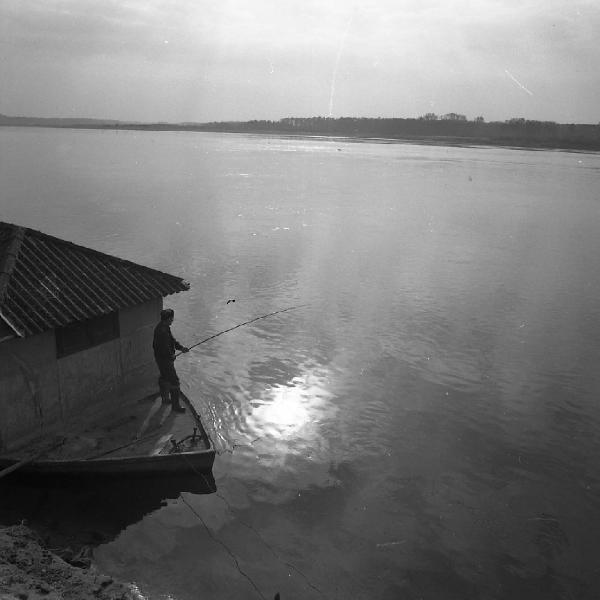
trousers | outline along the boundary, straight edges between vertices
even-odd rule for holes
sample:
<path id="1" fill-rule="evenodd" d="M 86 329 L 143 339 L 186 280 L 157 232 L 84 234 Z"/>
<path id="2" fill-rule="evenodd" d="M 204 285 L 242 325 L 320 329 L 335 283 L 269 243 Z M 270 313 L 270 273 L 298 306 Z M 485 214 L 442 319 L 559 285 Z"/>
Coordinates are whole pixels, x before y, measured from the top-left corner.
<path id="1" fill-rule="evenodd" d="M 159 386 L 162 388 L 179 388 L 180 382 L 174 366 L 174 361 L 157 359 L 156 362 L 159 369 L 160 376 L 159 377 Z"/>

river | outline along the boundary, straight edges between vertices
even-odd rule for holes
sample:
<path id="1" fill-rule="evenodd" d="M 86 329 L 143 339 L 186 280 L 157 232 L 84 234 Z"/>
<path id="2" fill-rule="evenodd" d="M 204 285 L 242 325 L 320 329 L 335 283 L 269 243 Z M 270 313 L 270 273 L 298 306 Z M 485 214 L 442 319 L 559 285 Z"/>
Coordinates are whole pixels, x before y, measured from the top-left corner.
<path id="1" fill-rule="evenodd" d="M 596 551 L 600 525 L 600 155 L 587 153 L 183 132 L 140 132 L 1 128 L 0 133 L 0 218 L 184 277 L 191 283 L 191 291 L 165 299 L 176 312 L 173 334 L 186 345 L 262 314 L 303 305 L 225 334 L 177 359 L 183 387 L 195 400 L 219 451 L 213 468 L 217 493 L 181 492 L 132 511 L 132 498 L 115 493 L 111 505 L 81 494 L 67 512 L 52 492 L 37 500 L 37 513 L 82 525 L 92 504 L 112 525 L 112 532 L 95 543 L 94 562 L 104 572 L 135 583 L 144 598 L 177 600 L 237 598 L 328 599 L 597 599 L 600 581 Z"/>

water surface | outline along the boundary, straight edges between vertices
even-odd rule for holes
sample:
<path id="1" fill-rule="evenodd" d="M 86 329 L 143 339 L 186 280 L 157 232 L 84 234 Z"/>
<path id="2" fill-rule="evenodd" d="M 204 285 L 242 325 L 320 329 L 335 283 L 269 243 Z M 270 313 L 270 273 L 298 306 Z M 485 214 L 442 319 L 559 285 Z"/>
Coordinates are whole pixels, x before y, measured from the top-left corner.
<path id="1" fill-rule="evenodd" d="M 253 317 L 299 304 L 309 305 L 255 322 L 200 346 L 176 362 L 185 391 L 195 399 L 219 450 L 214 469 L 217 494 L 182 492 L 123 521 L 116 501 L 109 512 L 124 528 L 96 547 L 94 559 L 103 571 L 135 582 L 146 599 L 271 598 L 278 590 L 283 598 L 397 599 L 597 598 L 600 586 L 595 550 L 600 526 L 599 410 L 600 372 L 600 156 L 593 154 L 489 148 L 466 148 L 200 133 L 81 131 L 5 128 L 0 130 L 0 219 L 27 226 L 184 277 L 192 290 L 165 300 L 177 312 L 173 332 L 188 345 Z M 58 501 L 49 495 L 46 510 Z"/>

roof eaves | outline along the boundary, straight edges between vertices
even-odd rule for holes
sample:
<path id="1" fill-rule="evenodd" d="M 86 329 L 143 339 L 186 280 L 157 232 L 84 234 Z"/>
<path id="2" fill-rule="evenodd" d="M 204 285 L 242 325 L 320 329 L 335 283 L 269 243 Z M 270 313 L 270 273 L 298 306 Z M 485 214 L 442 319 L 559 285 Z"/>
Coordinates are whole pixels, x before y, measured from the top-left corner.
<path id="1" fill-rule="evenodd" d="M 190 284 L 180 277 L 67 241 L 26 227 L 0 221 L 0 321 L 7 324 L 9 337 L 27 337 L 67 323 L 107 313 L 117 309 L 135 305 L 155 297 L 171 295 L 189 289 Z M 61 295 L 60 285 L 69 292 Z M 29 284 L 37 278 L 37 286 Z M 9 331 L 16 335 L 10 336 Z M 45 283 L 47 278 L 49 287 Z"/>
<path id="2" fill-rule="evenodd" d="M 15 332 L 16 336 L 21 337 L 25 337 L 25 336 L 24 332 L 20 331 L 2 312 L 0 309 L 0 319 L 6 323 L 11 330 Z"/>
<path id="3" fill-rule="evenodd" d="M 4 254 L 4 258 L 0 257 L 1 262 L 0 265 L 0 306 L 1 308 L 4 302 L 9 281 L 15 266 L 16 262 L 25 234 L 25 228 L 16 226 L 12 226 L 14 227 L 12 240 L 10 242 Z"/>
<path id="4" fill-rule="evenodd" d="M 60 247 L 65 252 L 70 249 L 75 249 L 80 255 L 78 260 L 83 260 L 84 255 L 89 262 L 91 257 L 97 258 L 102 261 L 105 272 L 111 269 L 115 264 L 119 264 L 126 269 L 132 269 L 139 277 L 143 272 L 152 278 L 159 276 L 163 281 L 173 291 L 163 291 L 156 295 L 168 295 L 189 290 L 190 284 L 186 281 L 179 277 L 148 266 L 137 263 L 132 261 L 81 245 L 71 241 L 65 240 L 37 230 L 27 228 L 27 235 L 39 238 L 53 243 Z M 107 266 L 107 260 L 112 264 Z"/>

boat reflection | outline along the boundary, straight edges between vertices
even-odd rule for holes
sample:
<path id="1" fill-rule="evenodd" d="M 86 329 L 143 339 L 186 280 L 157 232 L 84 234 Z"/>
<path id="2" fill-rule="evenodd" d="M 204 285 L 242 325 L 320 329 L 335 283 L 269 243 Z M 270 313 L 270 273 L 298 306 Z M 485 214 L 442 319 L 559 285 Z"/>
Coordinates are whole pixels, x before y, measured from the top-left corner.
<path id="1" fill-rule="evenodd" d="M 184 492 L 198 495 L 216 493 L 216 485 L 212 473 L 190 476 L 138 477 L 125 480 L 121 478 L 95 478 L 91 477 L 44 479 L 23 476 L 8 478 L 0 483 L 0 522 L 6 525 L 19 523 L 23 521 L 41 534 L 46 544 L 52 548 L 95 546 L 113 540 L 123 530 L 178 498 Z"/>

